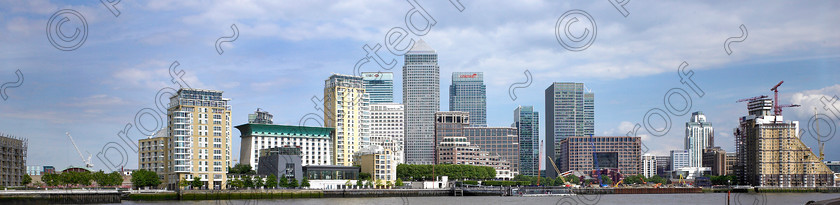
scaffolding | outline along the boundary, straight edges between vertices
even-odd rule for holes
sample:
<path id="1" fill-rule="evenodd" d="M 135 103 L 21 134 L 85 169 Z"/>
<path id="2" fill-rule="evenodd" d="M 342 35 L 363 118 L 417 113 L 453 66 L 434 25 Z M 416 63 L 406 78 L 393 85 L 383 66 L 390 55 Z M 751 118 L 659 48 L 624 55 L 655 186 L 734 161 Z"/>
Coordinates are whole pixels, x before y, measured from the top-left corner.
<path id="1" fill-rule="evenodd" d="M 0 132 L 0 186 L 6 187 L 15 186 L 22 186 L 21 182 L 26 170 L 26 160 L 28 143 L 27 139 L 4 134 Z"/>

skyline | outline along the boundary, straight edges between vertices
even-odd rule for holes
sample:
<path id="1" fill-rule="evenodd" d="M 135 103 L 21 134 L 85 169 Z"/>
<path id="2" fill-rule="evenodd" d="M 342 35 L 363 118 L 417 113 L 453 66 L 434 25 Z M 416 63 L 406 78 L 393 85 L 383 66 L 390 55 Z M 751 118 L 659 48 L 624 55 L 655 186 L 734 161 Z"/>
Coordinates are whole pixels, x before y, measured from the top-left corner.
<path id="1" fill-rule="evenodd" d="M 221 90 L 232 100 L 232 125 L 247 124 L 247 116 L 259 107 L 275 115 L 275 124 L 296 125 L 310 113 L 320 113 L 312 96 L 323 97 L 323 80 L 331 73 L 351 74 L 360 57 L 366 56 L 365 45 L 372 49 L 393 26 L 404 27 L 405 12 L 417 7 L 411 2 L 400 1 L 392 2 L 331 4 L 316 2 L 293 5 L 216 2 L 123 2 L 117 5 L 122 13 L 117 17 L 99 2 L 63 2 L 27 1 L 2 3 L 0 18 L 1 61 L 0 84 L 15 81 L 15 71 L 20 70 L 27 79 L 19 87 L 7 89 L 8 98 L 0 102 L 0 132 L 27 138 L 30 144 L 28 165 L 84 166 L 63 133 L 71 132 L 82 150 L 94 155 L 95 168 L 108 170 L 95 156 L 107 142 L 125 145 L 119 134 L 142 108 L 155 108 L 155 93 L 162 88 L 180 86 L 173 83 L 170 68 L 175 60 L 179 63 L 174 72 L 193 88 Z M 732 131 L 747 112 L 745 103 L 734 103 L 738 99 L 771 94 L 770 88 L 783 79 L 779 103 L 804 105 L 784 110 L 786 118 L 805 125 L 818 107 L 822 118 L 839 119 L 819 101 L 840 94 L 837 65 L 840 60 L 840 38 L 836 35 L 840 27 L 832 22 L 840 16 L 833 11 L 840 6 L 834 2 L 806 5 L 784 2 L 717 2 L 661 3 L 631 2 L 626 7 L 630 13 L 625 17 L 607 2 L 522 2 L 505 4 L 463 1 L 463 12 L 448 2 L 421 2 L 422 6 L 437 22 L 422 38 L 437 50 L 440 67 L 440 86 L 446 88 L 451 72 L 468 71 L 484 72 L 487 91 L 487 126 L 508 126 L 514 121 L 510 111 L 519 105 L 532 106 L 538 111 L 545 110 L 541 91 L 552 82 L 581 82 L 598 94 L 595 101 L 595 135 L 608 136 L 624 135 L 653 108 L 663 109 L 663 95 L 673 88 L 684 88 L 693 97 L 690 112 L 703 111 L 715 127 L 715 143 L 728 152 L 734 152 Z M 555 23 L 564 12 L 573 9 L 585 10 L 598 22 L 598 36 L 591 46 L 582 51 L 570 51 L 559 45 L 554 35 Z M 51 16 L 61 9 L 74 9 L 84 16 L 89 27 L 87 39 L 77 50 L 65 51 L 54 48 L 43 32 Z M 684 136 L 681 126 L 690 117 L 671 115 L 672 129 L 660 137 L 651 136 L 642 126 L 639 133 L 650 152 L 663 156 L 673 149 L 682 149 Z M 706 95 L 698 97 L 683 83 L 684 77 L 676 73 L 684 60 L 692 78 Z M 231 24 L 238 25 L 238 40 L 222 44 L 224 52 L 220 55 L 213 45 L 220 36 L 231 36 Z M 721 47 L 727 38 L 741 35 L 741 23 L 750 33 L 744 42 L 733 43 L 729 54 Z M 518 99 L 511 100 L 509 89 L 513 84 L 527 80 L 522 73 L 527 70 L 534 75 L 529 87 L 514 89 Z M 402 66 L 400 57 L 380 47 L 378 54 L 385 60 L 396 59 L 393 68 Z M 379 58 L 370 58 L 360 71 L 379 72 Z M 840 151 L 826 150 L 826 160 L 840 160 Z M 134 142 L 143 136 L 133 128 L 127 133 Z M 136 157 L 128 157 L 127 168 L 137 168 Z M 544 139 L 545 112 L 541 117 L 540 136 Z M 807 145 L 816 150 L 816 139 L 804 138 Z M 240 141 L 234 138 L 232 153 L 239 153 Z M 831 137 L 825 147 L 837 147 L 840 143 Z M 325 16 L 307 14 L 322 10 L 331 11 Z M 402 98 L 401 89 L 396 88 L 393 99 Z M 448 93 L 439 89 L 441 99 L 448 99 Z M 395 75 L 402 76 L 401 69 L 390 69 Z M 402 87 L 401 78 L 394 81 L 394 87 Z M 239 139 L 240 131 L 234 130 L 231 137 Z"/>

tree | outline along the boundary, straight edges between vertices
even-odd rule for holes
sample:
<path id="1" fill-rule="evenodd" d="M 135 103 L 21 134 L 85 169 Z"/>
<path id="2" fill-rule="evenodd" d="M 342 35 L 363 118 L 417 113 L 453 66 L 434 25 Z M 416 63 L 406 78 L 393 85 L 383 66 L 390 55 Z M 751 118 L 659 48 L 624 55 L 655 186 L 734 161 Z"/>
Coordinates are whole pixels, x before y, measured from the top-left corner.
<path id="1" fill-rule="evenodd" d="M 368 187 L 372 187 L 373 186 L 373 182 L 369 180 L 367 181 L 366 181 L 364 185 Z"/>
<path id="2" fill-rule="evenodd" d="M 384 186 L 384 182 L 380 179 L 376 179 L 375 182 L 375 186 L 378 188 L 382 186 Z"/>
<path id="3" fill-rule="evenodd" d="M 255 184 L 254 185 L 254 181 L 252 177 L 253 176 L 243 176 L 244 180 L 243 178 L 244 187 L 249 188 L 253 188 Z"/>
<path id="4" fill-rule="evenodd" d="M 602 175 L 601 178 L 601 183 L 606 184 L 611 184 L 613 183 L 611 179 L 607 176 L 606 175 Z"/>
<path id="5" fill-rule="evenodd" d="M 278 182 L 278 187 L 288 187 L 288 180 L 285 176 L 281 176 L 280 179 L 279 184 Z"/>
<path id="6" fill-rule="evenodd" d="M 198 189 L 202 188 L 203 184 L 202 180 L 201 182 L 201 177 L 197 176 L 194 176 L 193 179 L 190 184 L 193 189 L 200 188 Z"/>
<path id="7" fill-rule="evenodd" d="M 234 166 L 235 167 L 229 168 L 228 174 L 246 174 L 251 175 L 256 174 L 256 173 L 251 166 L 247 164 L 243 164 L 239 163 Z"/>
<path id="8" fill-rule="evenodd" d="M 356 186 L 358 187 L 362 187 L 364 184 L 363 180 L 359 179 L 357 180 L 356 181 Z"/>
<path id="9" fill-rule="evenodd" d="M 31 176 L 30 176 L 27 174 L 25 174 L 22 179 L 21 183 L 25 186 L 29 184 L 32 180 Z"/>
<path id="10" fill-rule="evenodd" d="M 386 183 L 386 187 L 393 187 L 393 182 L 391 181 L 387 181 Z"/>
<path id="11" fill-rule="evenodd" d="M 345 183 L 345 187 L 349 187 L 352 186 L 351 180 L 347 180 Z"/>
<path id="12" fill-rule="evenodd" d="M 277 178 L 274 174 L 270 174 L 267 178 L 265 184 L 267 188 L 273 188 L 277 186 Z"/>
<path id="13" fill-rule="evenodd" d="M 310 187 L 310 185 L 309 181 L 307 177 L 304 177 L 301 182 L 300 186 L 306 188 Z"/>
<path id="14" fill-rule="evenodd" d="M 60 182 L 57 174 L 53 174 L 49 173 L 44 175 L 43 175 L 41 180 L 48 186 L 54 186 L 59 185 Z"/>
<path id="15" fill-rule="evenodd" d="M 259 177 L 256 177 L 254 180 L 254 184 L 256 188 L 263 188 L 265 186 L 265 182 L 264 182 L 263 178 Z"/>
<path id="16" fill-rule="evenodd" d="M 298 182 L 295 178 L 291 178 L 289 181 L 288 185 L 286 186 L 289 188 L 297 188 L 299 186 Z"/>
<path id="17" fill-rule="evenodd" d="M 396 184 L 394 185 L 399 187 L 404 185 L 402 179 L 398 178 L 395 183 Z"/>
<path id="18" fill-rule="evenodd" d="M 667 182 L 667 180 L 657 175 L 655 175 L 651 177 L 648 180 L 649 183 L 663 183 L 663 184 Z"/>
<path id="19" fill-rule="evenodd" d="M 244 183 L 241 179 L 237 178 L 235 178 L 235 179 L 231 181 L 231 186 L 236 188 L 239 189 L 237 188 L 242 188 L 244 187 Z"/>
<path id="20" fill-rule="evenodd" d="M 184 188 L 191 185 L 191 182 L 185 179 L 186 178 L 181 178 L 178 183 L 179 187 L 183 189 Z"/>
<path id="21" fill-rule="evenodd" d="M 359 174 L 359 178 L 363 180 L 367 180 L 371 178 L 371 174 L 370 173 L 366 173 L 362 172 L 360 173 Z"/>
<path id="22" fill-rule="evenodd" d="M 157 187 L 160 183 L 161 185 L 161 181 L 158 175 L 154 172 L 146 170 L 137 170 L 131 173 L 132 178 L 131 181 L 134 187 L 147 187 L 152 186 Z"/>
<path id="23" fill-rule="evenodd" d="M 580 178 L 577 176 L 573 174 L 566 176 L 564 179 L 568 182 L 572 184 L 579 184 L 580 182 Z"/>

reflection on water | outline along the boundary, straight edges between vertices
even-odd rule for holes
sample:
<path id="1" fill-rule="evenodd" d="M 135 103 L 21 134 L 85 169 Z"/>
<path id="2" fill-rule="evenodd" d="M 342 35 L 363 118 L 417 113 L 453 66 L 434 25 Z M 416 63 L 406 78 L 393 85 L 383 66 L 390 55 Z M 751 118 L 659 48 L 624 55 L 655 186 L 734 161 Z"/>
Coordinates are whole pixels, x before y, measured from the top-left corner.
<path id="1" fill-rule="evenodd" d="M 498 196 L 458 197 L 414 197 L 350 198 L 295 199 L 265 200 L 235 200 L 213 201 L 163 201 L 157 202 L 123 201 L 123 204 L 167 204 L 190 205 L 213 205 L 218 204 L 227 205 L 287 204 L 294 205 L 343 205 L 348 204 L 371 205 L 411 204 L 422 205 L 454 204 L 461 205 L 521 204 L 535 205 L 540 204 L 591 204 L 593 200 L 582 200 L 596 198 L 595 196 L 578 195 L 576 196 L 529 197 L 502 197 Z M 727 193 L 708 193 L 702 194 L 618 194 L 602 195 L 596 204 L 726 204 Z M 756 194 L 734 194 L 730 195 L 730 204 L 735 205 L 742 204 L 746 205 L 761 204 L 804 204 L 811 200 L 816 201 L 836 198 L 840 198 L 840 194 L 808 193 L 778 193 Z"/>

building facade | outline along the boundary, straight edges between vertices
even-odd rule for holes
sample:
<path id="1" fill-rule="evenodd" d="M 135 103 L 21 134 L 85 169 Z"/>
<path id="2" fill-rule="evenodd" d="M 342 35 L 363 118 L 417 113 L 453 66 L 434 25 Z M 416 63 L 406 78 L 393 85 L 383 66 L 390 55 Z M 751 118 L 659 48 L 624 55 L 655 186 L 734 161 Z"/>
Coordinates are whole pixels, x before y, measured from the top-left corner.
<path id="1" fill-rule="evenodd" d="M 715 176 L 724 175 L 726 174 L 726 158 L 727 156 L 725 151 L 719 147 L 708 148 L 704 149 L 704 152 L 702 156 L 703 160 L 701 161 L 703 162 L 702 167 L 707 167 L 711 168 L 711 174 Z"/>
<path id="2" fill-rule="evenodd" d="M 714 147 L 714 130 L 712 126 L 712 123 L 707 121 L 705 115 L 701 112 L 693 112 L 690 119 L 686 124 L 685 146 L 684 148 L 689 151 L 690 158 L 689 165 L 691 167 L 699 167 L 703 166 L 703 149 Z"/>
<path id="3" fill-rule="evenodd" d="M 657 175 L 657 161 L 656 156 L 655 156 L 651 154 L 647 153 L 643 155 L 642 156 L 642 161 L 641 159 L 642 165 L 642 174 L 647 178 Z"/>
<path id="4" fill-rule="evenodd" d="M 772 114 L 773 102 L 770 98 L 751 99 L 748 104 L 749 115 L 739 118 L 740 126 L 735 129 L 734 133 L 739 161 L 736 167 L 739 181 L 743 184 L 747 184 L 755 186 L 785 187 L 835 186 L 834 173 L 799 138 L 799 121 L 784 121 L 783 116 Z"/>
<path id="5" fill-rule="evenodd" d="M 372 145 L 359 151 L 356 156 L 357 157 L 356 164 L 360 166 L 362 172 L 371 174 L 371 176 L 374 181 L 381 180 L 384 182 L 390 181 L 392 182 L 396 180 L 397 176 L 397 165 L 400 163 L 395 159 L 393 150 L 377 145 Z"/>
<path id="6" fill-rule="evenodd" d="M 511 164 L 500 156 L 483 150 L 478 145 L 472 145 L 466 137 L 444 137 L 437 147 L 437 161 L 440 164 L 447 164 L 470 165 L 491 167 L 496 170 L 496 179 L 512 179 L 515 175 L 511 170 Z"/>
<path id="7" fill-rule="evenodd" d="M 479 146 L 482 150 L 500 156 L 506 161 L 510 163 L 510 171 L 514 174 L 519 174 L 519 165 L 520 149 L 519 144 L 518 129 L 513 127 L 470 127 L 471 120 L 470 116 L 467 112 L 455 111 L 444 111 L 436 113 L 435 120 L 435 135 L 436 143 L 439 147 L 440 142 L 446 137 L 466 137 L 469 142 L 473 145 Z"/>
<path id="8" fill-rule="evenodd" d="M 266 111 L 264 111 L 259 108 L 254 112 L 256 113 L 250 114 L 248 116 L 248 123 L 255 124 L 273 124 L 273 115 Z"/>
<path id="9" fill-rule="evenodd" d="M 232 167 L 231 160 L 231 107 L 228 103 L 229 99 L 222 97 L 222 91 L 187 88 L 181 88 L 171 97 L 168 112 L 169 123 L 167 129 L 169 138 L 167 148 L 170 156 L 164 166 L 166 171 L 164 183 L 171 189 L 177 189 L 179 180 L 191 180 L 195 177 L 199 177 L 203 188 L 224 188 L 227 178 L 228 167 Z"/>
<path id="10" fill-rule="evenodd" d="M 337 74 L 334 74 L 325 80 L 324 97 L 324 126 L 335 128 L 335 136 L 332 146 L 333 154 L 331 163 L 334 165 L 349 166 L 353 166 L 353 157 L 355 152 L 369 145 L 370 138 L 369 115 L 370 117 L 369 97 L 364 88 L 362 77 Z"/>
<path id="11" fill-rule="evenodd" d="M 539 112 L 534 111 L 533 106 L 519 106 L 514 111 L 514 122 L 513 127 L 516 127 L 518 131 L 519 141 L 519 149 L 520 153 L 519 162 L 519 170 L 521 175 L 532 176 L 537 176 L 539 173 L 540 150 L 539 141 Z"/>
<path id="12" fill-rule="evenodd" d="M 670 170 L 673 171 L 677 170 L 684 167 L 689 167 L 690 161 L 690 153 L 686 150 L 671 150 L 670 153 L 671 164 Z"/>
<path id="13" fill-rule="evenodd" d="M 0 186 L 6 187 L 13 186 L 21 186 L 23 177 L 26 173 L 26 165 L 28 145 L 28 140 L 24 138 L 21 138 L 8 135 L 0 134 Z"/>
<path id="14" fill-rule="evenodd" d="M 557 154 L 560 150 L 556 146 L 560 141 L 568 137 L 579 136 L 588 136 L 594 134 L 594 93 L 587 91 L 583 83 L 561 82 L 554 82 L 545 91 L 545 104 L 546 126 L 545 145 L 546 155 L 552 158 L 558 166 L 562 166 L 558 159 Z M 553 169 L 546 169 L 546 173 L 547 177 L 556 177 L 557 175 Z M 550 162 L 546 161 L 546 167 L 551 167 Z"/>
<path id="15" fill-rule="evenodd" d="M 273 147 L 260 150 L 258 159 L 261 163 L 257 164 L 256 170 L 257 174 L 267 176 L 272 174 L 279 178 L 280 177 L 284 177 L 288 180 L 294 179 L 299 182 L 303 180 L 303 172 L 302 170 L 303 164 L 301 147 L 284 146 L 282 147 Z"/>
<path id="16" fill-rule="evenodd" d="M 390 103 L 381 103 L 377 104 L 371 104 L 370 119 L 370 133 L 371 145 L 378 145 L 393 151 L 394 160 L 400 163 L 405 163 L 404 150 L 405 145 L 404 124 L 404 107 L 402 104 Z"/>
<path id="17" fill-rule="evenodd" d="M 725 167 L 726 165 L 725 175 L 736 175 L 735 172 L 736 167 L 737 163 L 737 156 L 735 152 L 727 152 L 726 154 L 726 158 Z"/>
<path id="18" fill-rule="evenodd" d="M 658 155 L 660 156 L 656 156 L 656 163 L 657 167 L 656 174 L 660 176 L 660 177 L 664 177 L 668 176 L 668 172 L 671 171 L 671 159 L 670 155 Z"/>
<path id="19" fill-rule="evenodd" d="M 369 99 L 370 104 L 387 103 L 393 103 L 393 72 L 362 72 L 361 74 L 362 76 L 365 90 L 369 95 L 370 101 Z"/>
<path id="20" fill-rule="evenodd" d="M 403 102 L 405 106 L 405 147 L 406 163 L 411 164 L 433 164 L 435 160 L 435 125 L 434 120 L 435 112 L 440 111 L 440 69 L 438 65 L 438 59 L 436 51 L 430 47 L 426 42 L 421 39 L 404 55 L 405 61 L 403 68 Z"/>
<path id="21" fill-rule="evenodd" d="M 139 147 L 138 158 L 139 156 L 138 162 L 139 164 L 138 169 L 152 171 L 161 174 L 169 172 L 169 166 L 167 166 L 168 160 L 169 143 L 168 142 L 169 138 L 162 136 L 151 136 L 148 138 L 138 140 Z M 157 132 L 161 134 L 166 132 Z"/>
<path id="22" fill-rule="evenodd" d="M 240 163 L 249 164 L 253 169 L 257 169 L 259 165 L 260 150 L 282 147 L 296 147 L 300 149 L 301 165 L 331 165 L 333 155 L 332 150 L 334 146 L 332 142 L 335 137 L 335 129 L 333 128 L 265 124 L 243 124 L 235 127 L 241 132 Z"/>
<path id="23" fill-rule="evenodd" d="M 468 112 L 470 116 L 471 122 L 470 126 L 479 127 L 486 127 L 487 123 L 486 118 L 487 114 L 486 103 L 486 86 L 483 80 L 483 72 L 452 72 L 452 81 L 449 90 L 449 111 L 459 111 Z"/>
<path id="24" fill-rule="evenodd" d="M 641 151 L 641 137 L 619 136 L 574 136 L 565 138 L 558 143 L 559 150 L 556 161 L 562 162 L 557 165 L 560 171 L 563 172 L 571 170 L 588 172 L 596 168 L 594 161 L 596 155 L 598 163 L 597 168 L 603 169 L 608 168 L 620 170 L 623 175 L 631 175 L 642 174 Z"/>

